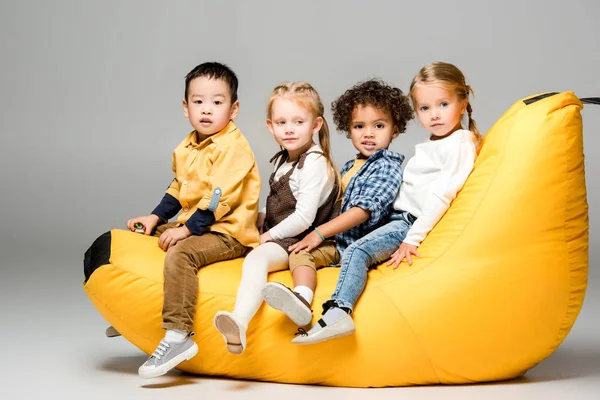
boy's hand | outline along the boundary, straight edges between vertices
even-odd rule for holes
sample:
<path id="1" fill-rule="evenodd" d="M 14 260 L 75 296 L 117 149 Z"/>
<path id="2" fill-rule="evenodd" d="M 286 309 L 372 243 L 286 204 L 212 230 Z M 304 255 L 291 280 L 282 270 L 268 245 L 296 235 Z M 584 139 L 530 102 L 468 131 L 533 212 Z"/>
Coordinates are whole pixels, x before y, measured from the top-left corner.
<path id="1" fill-rule="evenodd" d="M 259 211 L 256 223 L 256 227 L 257 227 L 260 234 L 263 235 L 263 231 L 264 223 L 266 218 L 266 214 Z M 261 244 L 263 243 L 261 239 Z"/>
<path id="2" fill-rule="evenodd" d="M 412 260 L 411 255 L 419 256 L 419 253 L 417 251 L 417 246 L 412 245 L 402 242 L 398 249 L 392 254 L 391 259 L 387 265 L 389 266 L 393 264 L 393 269 L 396 269 L 401 262 L 406 258 L 409 265 L 412 265 Z"/>
<path id="3" fill-rule="evenodd" d="M 137 223 L 141 223 L 145 228 L 144 235 L 150 235 L 158 223 L 159 221 L 159 217 L 153 214 L 150 215 L 137 217 L 128 220 L 126 226 L 130 231 L 135 232 L 136 229 L 134 225 Z"/>
<path id="4" fill-rule="evenodd" d="M 314 231 L 313 231 L 307 235 L 299 242 L 291 246 L 289 246 L 288 251 L 292 252 L 297 253 L 302 250 L 309 252 L 320 245 L 323 241 L 319 235 Z"/>
<path id="5" fill-rule="evenodd" d="M 168 229 L 164 232 L 163 232 L 159 238 L 158 244 L 160 248 L 166 251 L 173 246 L 179 241 L 193 235 L 185 225 L 184 226 L 173 228 Z"/>
<path id="6" fill-rule="evenodd" d="M 260 235 L 260 244 L 263 244 L 269 241 L 271 241 L 273 240 L 272 236 L 271 236 L 269 231 L 266 232 Z"/>

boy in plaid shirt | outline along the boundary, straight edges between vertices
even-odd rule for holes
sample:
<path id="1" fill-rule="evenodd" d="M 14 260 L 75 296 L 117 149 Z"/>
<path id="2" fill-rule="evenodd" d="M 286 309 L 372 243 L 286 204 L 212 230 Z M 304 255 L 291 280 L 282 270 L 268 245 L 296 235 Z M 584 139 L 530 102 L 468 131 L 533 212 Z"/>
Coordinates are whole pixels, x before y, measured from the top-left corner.
<path id="1" fill-rule="evenodd" d="M 402 180 L 402 169 L 403 155 L 389 150 L 388 147 L 392 140 L 405 131 L 407 122 L 413 118 L 413 112 L 407 96 L 399 89 L 377 80 L 369 80 L 351 88 L 332 104 L 333 118 L 338 130 L 345 131 L 359 153 L 355 159 L 347 162 L 341 171 L 344 196 L 339 216 L 317 228 L 300 242 L 290 247 L 290 251 L 311 251 L 327 238 L 335 236 L 338 250 L 341 255 L 341 268 L 337 291 L 346 277 L 348 269 L 348 255 L 352 253 L 354 242 L 386 223 L 392 211 L 392 205 L 397 194 Z M 306 336 L 297 336 L 292 343 L 302 343 Z M 332 299 L 324 304 L 324 313 L 331 308 Z M 342 308 L 336 308 L 343 313 L 347 312 Z"/>

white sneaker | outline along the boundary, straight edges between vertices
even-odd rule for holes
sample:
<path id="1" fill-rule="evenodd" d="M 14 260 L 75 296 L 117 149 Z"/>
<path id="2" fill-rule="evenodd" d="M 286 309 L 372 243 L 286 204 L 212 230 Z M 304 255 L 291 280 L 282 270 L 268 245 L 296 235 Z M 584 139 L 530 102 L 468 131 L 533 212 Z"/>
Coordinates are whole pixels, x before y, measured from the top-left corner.
<path id="1" fill-rule="evenodd" d="M 216 328 L 222 335 L 225 341 L 228 351 L 233 354 L 241 354 L 246 347 L 246 328 L 236 317 L 233 313 L 223 311 L 219 311 L 215 316 L 214 321 L 214 325 Z"/>
<path id="2" fill-rule="evenodd" d="M 314 332 L 303 333 L 292 340 L 292 343 L 297 344 L 311 344 L 345 336 L 355 333 L 355 326 L 350 315 L 346 315 L 329 326 L 321 319 L 317 322 L 322 328 Z"/>
<path id="3" fill-rule="evenodd" d="M 163 339 L 148 360 L 137 370 L 140 377 L 145 379 L 157 377 L 163 375 L 175 367 L 182 362 L 192 358 L 198 353 L 198 347 L 191 337 L 195 334 L 191 332 L 182 343 L 170 343 Z"/>
<path id="4" fill-rule="evenodd" d="M 273 282 L 269 282 L 262 289 L 261 294 L 266 303 L 270 306 L 285 313 L 295 324 L 302 327 L 308 325 L 312 319 L 312 311 L 308 302 L 300 295 L 281 283 Z"/>

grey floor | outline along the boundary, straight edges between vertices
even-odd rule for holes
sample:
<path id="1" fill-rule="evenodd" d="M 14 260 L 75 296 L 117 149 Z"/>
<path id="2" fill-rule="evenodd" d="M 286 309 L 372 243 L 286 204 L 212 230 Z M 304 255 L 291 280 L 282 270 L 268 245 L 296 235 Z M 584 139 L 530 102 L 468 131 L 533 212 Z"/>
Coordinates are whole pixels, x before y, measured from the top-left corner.
<path id="1" fill-rule="evenodd" d="M 600 292 L 591 281 L 583 309 L 573 329 L 561 347 L 550 357 L 518 380 L 494 384 L 378 389 L 357 389 L 291 385 L 198 377 L 175 372 L 154 380 L 142 380 L 137 375 L 137 368 L 147 357 L 123 338 L 104 338 L 105 322 L 88 300 L 81 286 L 81 267 L 74 262 L 69 274 L 58 277 L 52 272 L 58 269 L 65 271 L 65 266 L 47 266 L 44 272 L 27 273 L 34 270 L 27 266 L 3 266 L 3 278 L 0 284 L 0 305 L 3 317 L 0 337 L 4 353 L 0 358 L 0 370 L 4 379 L 0 387 L 0 399 L 72 398 L 99 399 L 145 399 L 184 396 L 188 399 L 201 398 L 254 398 L 283 396 L 287 399 L 342 398 L 349 399 L 375 395 L 378 399 L 399 398 L 422 399 L 508 399 L 559 399 L 563 398 L 600 399 L 600 324 L 595 316 L 600 308 Z"/>

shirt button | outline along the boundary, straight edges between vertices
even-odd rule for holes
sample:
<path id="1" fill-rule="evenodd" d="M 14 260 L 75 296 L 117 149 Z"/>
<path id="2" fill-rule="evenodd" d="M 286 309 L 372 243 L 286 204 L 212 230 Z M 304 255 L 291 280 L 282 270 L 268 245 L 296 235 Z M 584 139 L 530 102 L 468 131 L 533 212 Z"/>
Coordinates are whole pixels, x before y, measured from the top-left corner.
<path id="1" fill-rule="evenodd" d="M 214 192 L 216 193 L 214 194 L 220 194 L 221 193 L 220 189 L 216 189 Z"/>
<path id="2" fill-rule="evenodd" d="M 186 181 L 188 180 L 184 180 L 183 183 L 185 185 L 187 185 L 188 182 Z"/>
<path id="3" fill-rule="evenodd" d="M 195 149 L 194 148 L 193 153 L 197 153 L 198 151 L 199 150 Z"/>
<path id="4" fill-rule="evenodd" d="M 186 206 L 184 209 L 185 213 L 186 212 L 189 210 Z"/>

